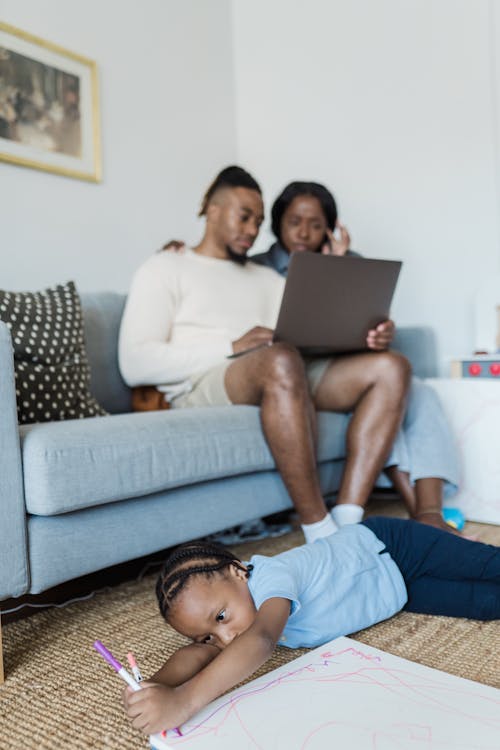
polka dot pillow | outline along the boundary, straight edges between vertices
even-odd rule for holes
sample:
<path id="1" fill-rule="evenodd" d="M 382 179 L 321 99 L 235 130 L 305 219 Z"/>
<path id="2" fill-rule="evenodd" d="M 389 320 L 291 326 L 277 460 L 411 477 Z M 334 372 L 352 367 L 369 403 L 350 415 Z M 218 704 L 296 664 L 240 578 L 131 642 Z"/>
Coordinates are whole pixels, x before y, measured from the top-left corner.
<path id="1" fill-rule="evenodd" d="M 106 414 L 89 391 L 90 371 L 84 346 L 83 323 L 80 300 L 73 281 L 35 293 L 25 293 L 0 291 L 0 319 L 9 327 L 13 341 L 18 419 L 21 424 L 90 417 Z"/>

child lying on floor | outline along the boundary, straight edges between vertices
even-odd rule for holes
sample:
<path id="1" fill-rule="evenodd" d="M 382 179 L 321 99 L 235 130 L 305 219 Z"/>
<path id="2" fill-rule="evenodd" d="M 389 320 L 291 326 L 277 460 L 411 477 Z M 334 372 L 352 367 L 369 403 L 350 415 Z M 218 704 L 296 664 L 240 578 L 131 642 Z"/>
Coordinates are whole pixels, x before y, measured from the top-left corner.
<path id="1" fill-rule="evenodd" d="M 188 543 L 177 548 L 167 560 L 157 583 L 157 595 L 162 615 L 175 630 L 191 639 L 194 643 L 178 650 L 139 692 L 133 692 L 127 687 L 124 697 L 126 711 L 134 727 L 150 734 L 181 725 L 207 704 L 249 676 L 269 658 L 277 644 L 293 648 L 318 646 L 336 637 L 353 633 L 390 617 L 402 609 L 413 612 L 488 620 L 500 618 L 500 548 L 468 540 L 413 521 L 376 517 L 342 528 L 336 534 L 271 557 L 256 555 L 246 564 L 221 546 L 203 542 Z"/>

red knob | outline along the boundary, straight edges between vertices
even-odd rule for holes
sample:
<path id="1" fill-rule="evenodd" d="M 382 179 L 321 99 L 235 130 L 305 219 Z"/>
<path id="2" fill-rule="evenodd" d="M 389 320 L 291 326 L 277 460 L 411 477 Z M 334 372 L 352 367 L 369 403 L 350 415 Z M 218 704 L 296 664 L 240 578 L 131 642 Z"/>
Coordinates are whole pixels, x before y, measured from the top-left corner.
<path id="1" fill-rule="evenodd" d="M 478 363 L 473 363 L 469 365 L 468 370 L 470 375 L 473 376 L 478 376 L 482 373 L 482 368 L 480 364 Z"/>
<path id="2" fill-rule="evenodd" d="M 500 376 L 500 362 L 495 362 L 491 364 L 489 368 L 491 375 L 496 376 Z"/>

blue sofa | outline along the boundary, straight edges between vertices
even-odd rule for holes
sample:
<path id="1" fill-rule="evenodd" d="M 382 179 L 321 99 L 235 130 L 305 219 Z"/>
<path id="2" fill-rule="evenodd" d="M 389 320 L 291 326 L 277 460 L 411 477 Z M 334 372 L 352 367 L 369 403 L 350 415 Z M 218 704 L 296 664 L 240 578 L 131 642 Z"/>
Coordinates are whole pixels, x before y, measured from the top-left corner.
<path id="1" fill-rule="evenodd" d="M 130 413 L 131 393 L 121 378 L 117 364 L 118 331 L 125 297 L 114 292 L 83 296 L 86 344 L 92 373 L 91 390 L 110 416 L 18 426 L 17 422 L 11 338 L 8 328 L 0 322 L 0 600 L 41 592 L 63 582 L 257 517 L 290 508 L 290 502 L 260 428 L 258 408 L 249 406 L 219 407 L 140 413 Z M 325 496 L 338 489 L 343 463 L 347 416 L 322 412 L 319 416 L 319 470 Z M 427 377 L 435 375 L 434 337 L 429 329 L 401 329 L 395 345 L 411 359 L 416 374 Z"/>

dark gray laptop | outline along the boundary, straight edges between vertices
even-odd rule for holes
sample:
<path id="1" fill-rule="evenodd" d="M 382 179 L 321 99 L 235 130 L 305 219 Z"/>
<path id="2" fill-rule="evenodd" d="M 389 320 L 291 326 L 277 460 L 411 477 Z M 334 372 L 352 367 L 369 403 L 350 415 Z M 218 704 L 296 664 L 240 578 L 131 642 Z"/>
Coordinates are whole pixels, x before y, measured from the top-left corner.
<path id="1" fill-rule="evenodd" d="M 390 317 L 390 307 L 402 263 L 398 261 L 339 256 L 329 256 L 307 252 L 292 253 L 280 310 L 273 340 L 286 342 L 294 345 L 304 354 L 327 354 L 366 350 L 366 338 L 368 331 Z"/>

